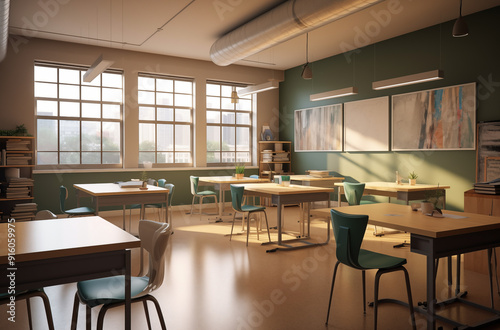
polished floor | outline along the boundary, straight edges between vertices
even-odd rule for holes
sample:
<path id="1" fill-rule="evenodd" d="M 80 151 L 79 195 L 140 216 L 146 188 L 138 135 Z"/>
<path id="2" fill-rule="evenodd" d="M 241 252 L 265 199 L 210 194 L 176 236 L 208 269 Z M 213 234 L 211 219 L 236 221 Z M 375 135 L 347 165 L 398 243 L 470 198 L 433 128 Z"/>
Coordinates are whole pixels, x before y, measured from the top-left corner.
<path id="1" fill-rule="evenodd" d="M 252 226 L 249 247 L 245 246 L 246 235 L 233 236 L 232 242 L 225 235 L 229 233 L 231 216 L 224 217 L 225 223 L 214 223 L 214 216 L 186 214 L 186 207 L 174 210 L 173 222 L 174 230 L 167 252 L 165 283 L 154 294 L 161 304 L 168 330 L 276 330 L 373 329 L 373 309 L 369 306 L 363 315 L 361 283 L 361 272 L 341 266 L 337 279 L 329 325 L 325 327 L 325 322 L 332 272 L 336 259 L 333 239 L 328 245 L 297 250 L 266 253 L 270 246 L 261 246 L 260 242 L 267 241 L 267 234 L 262 231 L 258 242 Z M 365 235 L 364 248 L 409 259 L 406 267 L 410 274 L 414 304 L 425 300 L 425 260 L 422 256 L 411 253 L 408 247 L 394 249 L 393 245 L 409 239 L 405 233 L 388 234 L 383 237 L 374 237 L 370 227 Z M 75 288 L 74 284 L 46 288 L 51 302 L 56 329 L 69 329 Z M 378 329 L 411 329 L 408 308 L 394 304 L 380 305 Z M 468 292 L 467 299 L 489 305 L 488 276 L 462 269 L 462 288 Z M 382 275 L 380 296 L 407 300 L 402 272 Z M 491 314 L 460 304 L 456 304 L 438 312 L 466 323 L 472 323 Z M 7 322 L 6 306 L 0 306 L 0 329 L 28 329 L 25 303 L 19 302 L 16 308 L 16 323 Z M 105 329 L 123 329 L 123 308 L 108 311 L 104 325 Z M 437 299 L 444 299 L 452 295 L 446 284 L 446 267 L 440 267 L 437 279 Z M 42 303 L 35 300 L 32 304 L 35 329 L 47 329 Z M 133 329 L 148 329 L 141 304 L 133 305 L 132 314 Z M 290 230 L 298 229 L 298 206 L 285 207 L 286 218 L 285 229 Z M 311 226 L 313 241 L 324 241 L 326 237 L 326 222 L 316 219 Z M 367 301 L 373 300 L 374 271 L 367 273 Z M 276 225 L 276 208 L 268 207 L 268 214 L 272 226 Z M 138 251 L 133 251 L 133 271 L 137 272 L 139 268 Z M 83 304 L 81 305 L 78 329 L 85 329 Z M 426 325 L 422 316 L 417 313 L 417 329 L 425 329 Z M 150 308 L 154 329 L 160 329 L 154 309 Z M 109 221 L 122 225 L 121 217 L 108 217 Z M 500 296 L 495 293 L 495 305 L 500 307 Z M 451 325 L 438 322 L 445 329 L 454 329 Z M 156 219 L 155 213 L 151 210 L 147 218 Z M 137 228 L 137 218 L 132 223 L 132 232 Z M 94 308 L 93 313 L 94 327 L 98 308 Z M 241 226 L 239 221 L 235 227 L 235 232 L 240 231 Z M 272 238 L 277 236 L 272 229 Z M 500 325 L 489 328 L 500 329 Z"/>

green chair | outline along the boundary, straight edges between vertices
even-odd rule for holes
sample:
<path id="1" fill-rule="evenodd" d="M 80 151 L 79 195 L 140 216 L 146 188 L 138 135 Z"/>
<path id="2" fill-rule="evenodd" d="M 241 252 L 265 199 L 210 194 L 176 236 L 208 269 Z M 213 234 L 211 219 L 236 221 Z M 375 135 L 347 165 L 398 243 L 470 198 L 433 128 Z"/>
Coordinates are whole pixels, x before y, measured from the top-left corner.
<path id="1" fill-rule="evenodd" d="M 233 216 L 233 221 L 231 230 L 230 239 L 231 241 L 235 221 L 236 213 L 238 212 L 243 214 L 243 223 L 245 220 L 245 215 L 246 213 L 247 225 L 247 235 L 246 246 L 248 246 L 249 235 L 250 229 L 250 216 L 252 213 L 263 212 L 265 216 L 267 230 L 268 234 L 269 242 L 271 241 L 270 236 L 268 221 L 265 207 L 261 206 L 246 205 L 242 205 L 242 203 L 244 192 L 244 187 L 240 186 L 230 185 L 232 201 L 232 207 L 234 211 Z M 257 239 L 259 239 L 259 227 L 260 226 L 256 225 L 257 231 Z"/>
<path id="2" fill-rule="evenodd" d="M 158 217 L 161 221 L 161 210 L 165 204 L 163 203 L 154 203 L 152 204 L 133 204 L 129 206 L 130 211 L 129 218 L 129 227 L 130 229 L 131 218 L 131 214 L 133 209 L 141 209 L 140 214 L 140 219 L 145 219 L 145 208 L 153 208 L 158 209 Z M 171 184 L 167 185 L 165 179 L 159 179 L 158 181 L 154 180 L 147 184 L 155 185 L 165 188 L 169 189 L 169 194 L 167 198 L 168 202 L 169 209 L 171 213 L 170 205 L 173 193 L 174 186 Z"/>
<path id="3" fill-rule="evenodd" d="M 26 300 L 27 310 L 28 314 L 29 328 L 31 330 L 33 329 L 31 314 L 31 308 L 30 299 L 34 297 L 40 297 L 44 304 L 48 326 L 49 330 L 54 330 L 54 326 L 53 321 L 50 304 L 48 297 L 42 288 L 37 290 L 31 290 L 18 293 L 14 295 L 17 303 L 22 300 Z M 0 293 L 0 305 L 5 305 L 11 303 L 11 295 L 8 293 Z M 6 317 L 8 317 L 8 313 Z"/>
<path id="4" fill-rule="evenodd" d="M 171 233 L 170 224 L 147 220 L 140 220 L 139 225 L 139 236 L 141 240 L 141 247 L 149 252 L 149 271 L 146 276 L 138 277 L 131 277 L 131 303 L 142 302 L 145 311 L 148 328 L 151 330 L 151 324 L 147 305 L 147 301 L 151 301 L 155 305 L 162 329 L 166 330 L 166 327 L 161 308 L 158 302 L 150 293 L 159 288 L 163 282 L 165 270 L 165 260 L 164 256 Z M 103 305 L 99 312 L 97 324 L 97 329 L 102 330 L 105 314 L 109 309 L 124 305 L 125 301 L 124 275 L 118 275 L 116 276 L 108 277 L 78 282 L 74 302 L 71 329 L 76 330 L 79 306 L 79 302 L 83 303 L 86 307 L 87 326 L 89 330 L 91 326 L 91 308 L 101 305 Z"/>
<path id="5" fill-rule="evenodd" d="M 375 203 L 373 201 L 365 200 L 361 200 L 364 192 L 365 184 L 363 183 L 358 183 L 344 182 L 344 192 L 347 201 L 349 205 L 354 205 L 371 204 Z M 378 232 L 377 225 L 374 228 L 374 236 L 380 236 L 384 234 Z"/>
<path id="6" fill-rule="evenodd" d="M 89 207 L 80 207 L 69 209 L 65 209 L 65 202 L 68 196 L 68 191 L 66 187 L 62 185 L 60 187 L 60 209 L 63 214 L 67 214 L 69 218 L 70 217 L 76 216 L 91 215 L 95 215 L 95 212 L 96 213 L 94 209 Z"/>
<path id="7" fill-rule="evenodd" d="M 404 303 L 390 299 L 379 300 L 378 295 L 379 281 L 382 274 L 397 271 L 403 271 L 405 276 L 412 328 L 416 329 L 412 299 L 410 283 L 408 272 L 403 265 L 407 263 L 406 259 L 391 256 L 361 249 L 361 246 L 369 218 L 367 215 L 351 215 L 332 209 L 331 212 L 331 219 L 336 245 L 336 251 L 337 261 L 335 265 L 332 280 L 329 304 L 327 313 L 326 324 L 328 324 L 336 275 L 339 265 L 343 264 L 352 268 L 362 270 L 363 302 L 363 310 L 366 314 L 365 270 L 377 269 L 374 288 L 374 329 L 377 329 L 377 312 L 379 302 L 386 301 Z"/>
<path id="8" fill-rule="evenodd" d="M 200 213 L 198 214 L 201 214 L 201 210 L 203 201 L 204 198 L 208 197 L 212 197 L 214 198 L 217 209 L 217 213 L 219 213 L 219 207 L 217 199 L 217 195 L 216 192 L 208 190 L 202 191 L 198 191 L 198 189 L 199 177 L 194 176 L 190 176 L 190 185 L 191 193 L 193 196 L 190 214 L 194 214 L 193 211 L 193 207 L 195 200 L 196 197 L 200 198 L 199 199 L 199 203 Z"/>

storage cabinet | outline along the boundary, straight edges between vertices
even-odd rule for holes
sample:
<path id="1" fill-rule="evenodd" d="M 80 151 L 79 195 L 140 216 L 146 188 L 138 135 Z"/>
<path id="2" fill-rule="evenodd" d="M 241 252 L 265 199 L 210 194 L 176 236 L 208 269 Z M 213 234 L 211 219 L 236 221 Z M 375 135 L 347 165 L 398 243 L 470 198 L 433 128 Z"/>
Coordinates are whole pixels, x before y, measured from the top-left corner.
<path id="1" fill-rule="evenodd" d="M 483 214 L 487 215 L 500 216 L 500 195 L 476 194 L 473 189 L 464 192 L 464 212 Z M 475 251 L 477 252 L 468 253 L 464 255 L 464 268 L 470 270 L 488 275 L 487 250 Z M 497 272 L 500 273 L 500 263 L 497 267 Z"/>
<path id="2" fill-rule="evenodd" d="M 33 201 L 33 191 L 34 183 L 33 179 L 34 157 L 34 137 L 14 136 L 0 136 L 0 149 L 1 153 L 0 166 L 0 215 L 2 221 L 6 221 L 10 217 L 14 217 L 17 221 L 28 220 L 32 220 L 36 212 L 36 205 Z"/>
<path id="3" fill-rule="evenodd" d="M 272 175 L 291 174 L 291 141 L 259 141 L 258 158 L 259 156 L 259 177 L 264 178 L 268 178 Z"/>

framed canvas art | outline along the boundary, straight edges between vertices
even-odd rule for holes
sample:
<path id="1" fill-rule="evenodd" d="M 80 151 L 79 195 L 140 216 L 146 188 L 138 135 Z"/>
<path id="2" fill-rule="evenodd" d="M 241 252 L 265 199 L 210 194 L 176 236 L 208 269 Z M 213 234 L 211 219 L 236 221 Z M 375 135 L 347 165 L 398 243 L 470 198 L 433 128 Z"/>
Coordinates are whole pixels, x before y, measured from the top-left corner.
<path id="1" fill-rule="evenodd" d="M 475 83 L 465 84 L 392 96 L 392 150 L 396 151 L 415 150 L 475 150 L 476 106 L 476 92 Z"/>
<path id="2" fill-rule="evenodd" d="M 369 151 L 373 152 L 380 151 L 389 151 L 389 96 L 363 100 L 344 103 L 344 151 L 349 152 L 364 152 Z"/>
<path id="3" fill-rule="evenodd" d="M 300 110 L 296 110 L 294 114 L 294 144 L 296 152 L 305 151 L 342 151 L 342 104 L 330 105 Z"/>

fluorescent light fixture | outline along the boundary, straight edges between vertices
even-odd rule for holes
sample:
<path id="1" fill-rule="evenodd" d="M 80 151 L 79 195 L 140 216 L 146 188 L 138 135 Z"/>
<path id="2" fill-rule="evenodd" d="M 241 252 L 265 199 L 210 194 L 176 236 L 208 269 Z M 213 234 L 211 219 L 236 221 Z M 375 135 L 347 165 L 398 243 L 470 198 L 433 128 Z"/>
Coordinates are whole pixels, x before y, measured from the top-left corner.
<path id="1" fill-rule="evenodd" d="M 356 87 L 349 87 L 347 88 L 339 89 L 310 95 L 310 101 L 316 101 L 334 98 L 351 95 L 356 95 L 358 91 Z"/>
<path id="2" fill-rule="evenodd" d="M 397 87 L 414 84 L 431 81 L 442 79 L 444 78 L 444 72 L 440 70 L 431 70 L 433 71 L 424 72 L 416 74 L 410 75 L 378 81 L 372 83 L 372 88 L 375 90 L 379 90 Z"/>
<path id="3" fill-rule="evenodd" d="M 269 82 L 240 89 L 238 92 L 238 96 L 243 96 L 255 93 L 257 93 L 273 89 L 279 88 L 279 82 L 276 80 L 271 80 Z"/>
<path id="4" fill-rule="evenodd" d="M 86 82 L 92 82 L 98 75 L 102 73 L 114 63 L 114 61 L 106 60 L 104 60 L 102 55 L 102 53 L 86 72 L 83 77 L 83 81 Z"/>

